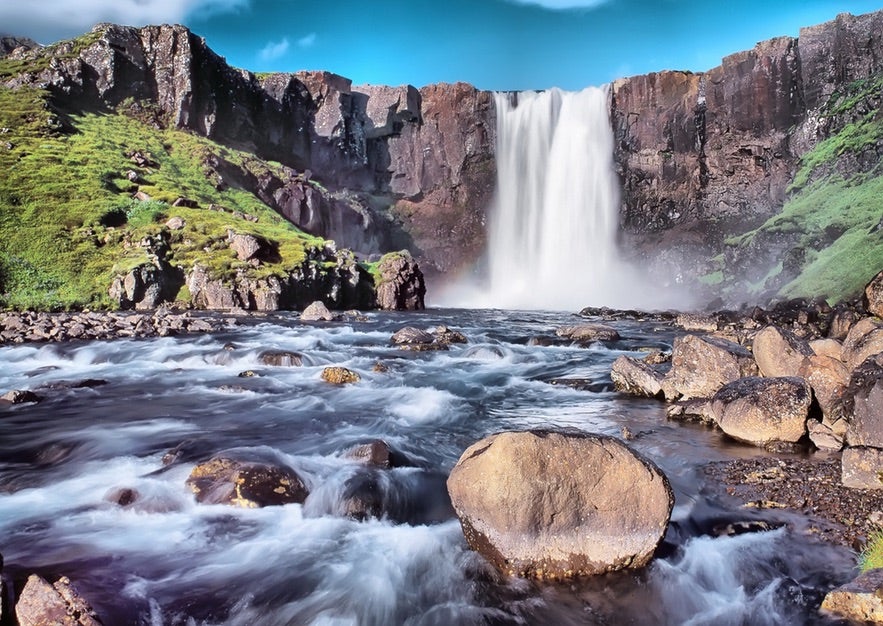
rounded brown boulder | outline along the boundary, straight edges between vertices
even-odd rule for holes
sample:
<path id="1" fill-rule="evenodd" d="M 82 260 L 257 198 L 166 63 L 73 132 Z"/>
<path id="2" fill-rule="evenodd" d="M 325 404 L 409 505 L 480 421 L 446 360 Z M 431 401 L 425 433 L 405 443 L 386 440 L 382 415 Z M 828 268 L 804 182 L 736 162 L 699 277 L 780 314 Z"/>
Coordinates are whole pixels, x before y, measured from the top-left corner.
<path id="1" fill-rule="evenodd" d="M 448 491 L 469 545 L 507 574 L 551 579 L 593 575 L 647 565 L 665 534 L 674 500 L 670 484 L 660 469 L 615 438 L 594 434 L 531 431 L 498 433 L 473 444 L 463 453 L 447 480 Z"/>
<path id="2" fill-rule="evenodd" d="M 308 494 L 308 489 L 300 477 L 291 468 L 271 462 L 252 458 L 248 455 L 240 455 L 232 451 L 219 454 L 193 468 L 186 482 L 195 495 L 198 502 L 206 504 L 225 504 L 246 508 L 256 508 L 293 503 L 303 503 Z"/>

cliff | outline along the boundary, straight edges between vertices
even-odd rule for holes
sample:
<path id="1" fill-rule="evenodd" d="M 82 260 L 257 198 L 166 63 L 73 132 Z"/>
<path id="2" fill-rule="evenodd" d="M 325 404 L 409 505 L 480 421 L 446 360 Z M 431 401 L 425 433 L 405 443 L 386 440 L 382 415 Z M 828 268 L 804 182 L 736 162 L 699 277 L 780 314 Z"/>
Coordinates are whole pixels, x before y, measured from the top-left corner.
<path id="1" fill-rule="evenodd" d="M 867 241 L 875 262 L 859 269 L 848 285 L 838 284 L 828 258 L 861 232 L 869 235 L 863 208 L 853 207 L 854 219 L 836 219 L 829 198 L 816 198 L 813 218 L 801 204 L 807 193 L 820 193 L 823 186 L 847 182 L 852 187 L 876 184 L 883 144 L 880 122 L 880 96 L 883 71 L 883 11 L 860 16 L 840 15 L 834 21 L 801 30 L 799 38 L 783 37 L 759 43 L 754 49 L 726 57 L 720 66 L 705 73 L 668 71 L 614 81 L 611 92 L 611 117 L 616 138 L 615 158 L 623 186 L 621 221 L 625 241 L 642 256 L 662 265 L 678 265 L 686 281 L 697 277 L 725 292 L 729 302 L 793 295 L 844 295 L 857 292 L 883 261 L 873 237 Z M 812 287 L 799 277 L 813 269 L 822 284 Z"/>
<path id="2" fill-rule="evenodd" d="M 297 189 L 284 189 L 285 182 L 274 182 L 260 191 L 280 213 L 310 233 L 334 239 L 339 244 L 366 254 L 409 246 L 426 267 L 447 270 L 474 259 L 483 244 L 482 213 L 493 190 L 494 119 L 491 95 L 463 84 L 429 86 L 419 90 L 412 87 L 351 86 L 351 80 L 326 72 L 259 75 L 231 67 L 198 37 L 182 26 L 154 26 L 135 28 L 103 24 L 84 37 L 47 48 L 18 54 L 23 71 L 0 77 L 0 83 L 14 89 L 29 86 L 48 90 L 60 107 L 107 111 L 132 101 L 151 111 L 154 123 L 190 131 L 264 159 L 279 162 L 297 172 L 306 172 L 344 202 L 327 201 L 320 207 Z"/>

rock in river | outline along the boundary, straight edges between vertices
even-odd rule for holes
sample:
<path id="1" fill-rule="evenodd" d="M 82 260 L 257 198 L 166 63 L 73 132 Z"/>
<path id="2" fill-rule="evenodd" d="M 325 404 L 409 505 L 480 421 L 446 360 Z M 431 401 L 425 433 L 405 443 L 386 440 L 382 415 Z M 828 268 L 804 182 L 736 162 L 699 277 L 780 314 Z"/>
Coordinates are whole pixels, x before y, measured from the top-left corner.
<path id="1" fill-rule="evenodd" d="M 254 508 L 292 503 L 302 503 L 308 494 L 308 490 L 299 476 L 290 468 L 277 464 L 249 459 L 235 454 L 219 454 L 207 461 L 196 466 L 186 481 L 200 503 L 209 504 L 228 504 L 245 508 Z"/>
<path id="2" fill-rule="evenodd" d="M 529 431 L 497 433 L 470 446 L 462 455 L 448 478 L 448 491 L 469 545 L 508 574 L 541 578 L 562 578 L 597 574 L 647 565 L 665 533 L 675 499 L 666 476 L 653 464 L 614 438 L 591 434 Z"/>

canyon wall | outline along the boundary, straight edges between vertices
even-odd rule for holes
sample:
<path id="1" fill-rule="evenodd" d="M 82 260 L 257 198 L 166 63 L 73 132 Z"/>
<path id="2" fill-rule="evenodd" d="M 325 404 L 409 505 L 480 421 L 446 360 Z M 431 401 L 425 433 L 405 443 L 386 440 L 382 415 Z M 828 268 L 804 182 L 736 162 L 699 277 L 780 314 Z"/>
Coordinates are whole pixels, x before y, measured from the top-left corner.
<path id="1" fill-rule="evenodd" d="M 705 73 L 667 71 L 617 80 L 611 86 L 611 116 L 616 139 L 615 158 L 622 183 L 621 224 L 624 241 L 640 255 L 663 265 L 678 265 L 687 274 L 699 275 L 711 269 L 710 259 L 724 250 L 724 240 L 753 229 L 780 211 L 793 190 L 793 183 L 804 154 L 875 109 L 873 100 L 859 102 L 857 107 L 832 107 L 832 101 L 883 72 L 883 11 L 860 16 L 841 14 L 833 21 L 801 30 L 799 38 L 782 37 L 759 43 L 751 50 L 730 55 L 719 66 Z M 852 150 L 839 154 L 838 168 L 849 175 L 869 171 L 880 161 L 880 141 L 870 142 L 855 154 Z M 762 247 L 749 250 L 754 270 L 743 258 L 740 267 L 757 278 L 788 249 L 769 238 Z M 817 169 L 810 174 L 817 179 L 829 172 Z"/>
<path id="2" fill-rule="evenodd" d="M 7 87 L 31 86 L 48 89 L 62 107 L 93 110 L 134 104 L 151 123 L 186 129 L 289 167 L 299 180 L 235 180 L 236 184 L 254 187 L 253 191 L 302 228 L 365 254 L 408 246 L 428 271 L 452 271 L 475 259 L 484 245 L 484 210 L 493 194 L 495 129 L 492 95 L 462 83 L 431 85 L 418 90 L 413 87 L 353 86 L 349 79 L 326 72 L 257 75 L 230 66 L 201 39 L 182 26 L 153 26 L 138 28 L 101 24 L 84 37 L 36 50 L 22 48 L 12 53 L 29 62 L 29 71 L 0 79 Z M 326 191 L 321 203 L 304 188 L 303 179 L 318 181 Z"/>

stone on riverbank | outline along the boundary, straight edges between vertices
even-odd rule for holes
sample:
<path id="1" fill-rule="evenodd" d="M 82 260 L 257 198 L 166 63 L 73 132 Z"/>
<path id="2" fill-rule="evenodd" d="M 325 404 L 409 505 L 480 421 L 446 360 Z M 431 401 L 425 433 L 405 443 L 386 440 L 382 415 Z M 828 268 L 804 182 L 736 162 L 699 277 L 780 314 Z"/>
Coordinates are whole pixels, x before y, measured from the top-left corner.
<path id="1" fill-rule="evenodd" d="M 759 331 L 755 336 L 752 345 L 752 351 L 760 372 L 763 376 L 770 377 L 798 376 L 805 360 L 814 354 L 808 343 L 789 332 L 774 326 L 767 326 Z"/>
<path id="2" fill-rule="evenodd" d="M 872 447 L 865 447 L 849 447 L 843 450 L 841 460 L 842 484 L 847 487 L 862 489 L 883 489 L 883 449 Z"/>
<path id="3" fill-rule="evenodd" d="M 864 303 L 868 311 L 875 316 L 883 318 L 883 270 L 870 280 L 864 290 Z"/>
<path id="4" fill-rule="evenodd" d="M 19 626 L 101 626 L 99 619 L 89 604 L 72 586 L 68 577 L 62 577 L 52 585 L 40 576 L 32 574 L 28 579 L 15 606 L 15 611 Z"/>
<path id="5" fill-rule="evenodd" d="M 303 355 L 299 353 L 287 351 L 265 351 L 259 354 L 258 359 L 263 365 L 278 367 L 299 367 L 303 365 Z"/>
<path id="6" fill-rule="evenodd" d="M 674 340 L 671 369 L 662 382 L 662 389 L 667 400 L 702 398 L 710 397 L 726 384 L 745 376 L 756 376 L 758 371 L 753 355 L 748 350 L 736 343 L 715 337 L 702 337 L 695 335 L 687 335 Z"/>
<path id="7" fill-rule="evenodd" d="M 646 565 L 665 534 L 674 500 L 668 480 L 656 466 L 614 438 L 599 435 L 530 431 L 497 433 L 474 444 L 463 453 L 447 480 L 448 490 L 469 545 L 507 574 L 543 578 L 562 578 L 591 575 Z"/>
<path id="8" fill-rule="evenodd" d="M 613 364 L 611 372 L 611 377 L 616 390 L 633 395 L 651 397 L 661 397 L 663 376 L 645 362 L 623 355 L 618 358 Z"/>
<path id="9" fill-rule="evenodd" d="M 852 446 L 871 446 L 883 449 L 883 353 L 869 358 L 853 371 L 844 398 L 844 409 L 849 418 L 849 425 L 846 435 L 847 443 Z"/>
<path id="10" fill-rule="evenodd" d="M 195 493 L 197 501 L 204 504 L 227 504 L 244 508 L 255 508 L 292 503 L 303 503 L 308 494 L 307 487 L 294 470 L 279 464 L 239 457 L 235 454 L 220 454 L 194 467 L 186 482 L 189 488 Z"/>
<path id="11" fill-rule="evenodd" d="M 796 377 L 779 377 L 775 378 L 745 377 L 725 385 L 712 398 L 712 409 L 717 423 L 724 432 L 735 439 L 758 446 L 765 446 L 781 442 L 794 444 L 806 435 L 806 424 L 812 399 L 811 389 L 804 379 Z"/>
<path id="12" fill-rule="evenodd" d="M 859 575 L 856 579 L 829 592 L 825 597 L 821 606 L 821 612 L 853 622 L 883 624 L 883 569 L 873 569 Z"/>
<path id="13" fill-rule="evenodd" d="M 873 318 L 864 318 L 853 325 L 843 342 L 843 360 L 851 372 L 858 367 L 869 357 L 883 352 L 883 323 Z"/>

